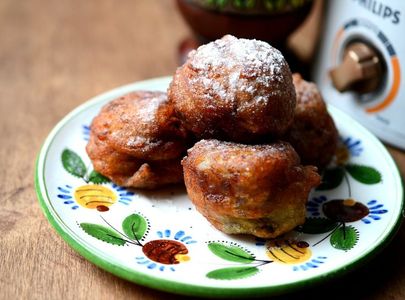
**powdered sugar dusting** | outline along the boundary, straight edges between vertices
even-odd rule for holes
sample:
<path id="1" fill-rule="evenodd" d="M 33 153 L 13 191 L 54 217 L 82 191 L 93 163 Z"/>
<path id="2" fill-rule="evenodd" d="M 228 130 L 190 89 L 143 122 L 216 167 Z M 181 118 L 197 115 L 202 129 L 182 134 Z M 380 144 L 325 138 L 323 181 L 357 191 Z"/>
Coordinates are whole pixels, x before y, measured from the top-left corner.
<path id="1" fill-rule="evenodd" d="M 132 136 L 128 138 L 126 145 L 129 147 L 139 147 L 144 145 L 148 143 L 150 141 L 144 137 L 140 136 Z"/>
<path id="2" fill-rule="evenodd" d="M 163 95 L 159 95 L 155 97 L 148 99 L 148 102 L 146 106 L 140 107 L 136 113 L 139 120 L 144 123 L 151 122 L 155 119 L 156 114 L 160 105 L 166 101 L 166 97 L 163 93 Z"/>
<path id="3" fill-rule="evenodd" d="M 221 39 L 202 46 L 191 52 L 185 64 L 178 68 L 168 91 L 170 100 L 174 105 L 174 109 L 179 118 L 184 122 L 186 128 L 191 131 L 198 137 L 213 137 L 238 141 L 251 142 L 265 135 L 278 136 L 283 134 L 292 121 L 296 102 L 296 97 L 289 66 L 280 52 L 266 43 L 258 40 L 239 39 L 228 35 Z"/>
<path id="4" fill-rule="evenodd" d="M 253 71 L 264 68 L 272 71 L 276 76 L 278 71 L 285 63 L 282 53 L 265 42 L 252 39 L 238 39 L 230 35 L 228 35 L 223 38 L 199 47 L 196 51 L 192 51 L 189 55 L 189 59 L 191 59 L 191 64 L 194 69 L 207 70 L 211 68 L 220 68 L 224 67 L 231 70 L 233 67 L 242 65 L 249 67 L 253 67 Z"/>
<path id="5" fill-rule="evenodd" d="M 211 92 L 205 94 L 208 99 L 214 95 L 218 95 L 225 101 L 232 100 L 237 92 L 244 92 L 251 95 L 260 94 L 261 87 L 269 87 L 275 83 L 280 83 L 283 81 L 284 69 L 288 67 L 284 58 L 281 52 L 264 42 L 256 40 L 242 39 L 238 39 L 230 35 L 223 37 L 223 38 L 199 47 L 196 51 L 192 51 L 189 55 L 189 60 L 190 68 L 196 71 L 198 75 L 189 80 L 191 84 L 201 86 L 206 90 Z M 257 98 L 261 101 L 264 98 Z"/>

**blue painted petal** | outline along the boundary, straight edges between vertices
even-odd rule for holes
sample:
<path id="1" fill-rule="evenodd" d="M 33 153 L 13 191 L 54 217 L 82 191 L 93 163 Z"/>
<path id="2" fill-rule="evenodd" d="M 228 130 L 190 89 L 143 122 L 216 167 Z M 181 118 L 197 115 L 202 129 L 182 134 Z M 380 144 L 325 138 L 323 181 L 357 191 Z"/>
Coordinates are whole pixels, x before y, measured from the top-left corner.
<path id="1" fill-rule="evenodd" d="M 70 189 L 72 189 L 72 186 L 68 185 L 66 185 L 64 186 Z"/>
<path id="2" fill-rule="evenodd" d="M 373 218 L 371 219 L 375 220 L 379 220 L 382 218 L 380 216 L 371 214 L 367 217 Z"/>
<path id="3" fill-rule="evenodd" d="M 128 191 L 124 193 L 120 193 L 119 196 L 133 196 L 134 194 L 135 193 L 131 192 Z"/>
<path id="4" fill-rule="evenodd" d="M 384 209 L 382 210 L 371 210 L 370 213 L 375 214 L 384 214 L 388 212 L 388 210 Z"/>
<path id="5" fill-rule="evenodd" d="M 307 208 L 308 206 L 311 207 L 319 207 L 319 204 L 317 203 L 311 202 L 313 201 L 309 201 L 307 204 Z"/>
<path id="6" fill-rule="evenodd" d="M 189 241 L 187 241 L 186 244 L 190 244 L 197 243 L 197 241 L 193 240 Z"/>
<path id="7" fill-rule="evenodd" d="M 318 198 L 321 200 L 322 200 L 322 202 L 327 200 L 327 197 L 323 195 Z"/>
<path id="8" fill-rule="evenodd" d="M 307 266 L 311 268 L 317 268 L 318 266 L 309 262 L 307 262 L 306 265 Z"/>
<path id="9" fill-rule="evenodd" d="M 63 188 L 62 187 L 58 187 L 58 190 L 64 193 L 70 193 L 70 191 Z"/>
<path id="10" fill-rule="evenodd" d="M 142 260 L 144 261 L 139 261 L 136 263 L 141 264 L 147 264 L 151 262 L 148 260 Z"/>
<path id="11" fill-rule="evenodd" d="M 138 260 L 145 259 L 145 257 L 143 256 L 138 256 L 140 257 L 134 257 Z"/>
<path id="12" fill-rule="evenodd" d="M 160 266 L 159 270 L 162 271 L 166 270 L 165 269 L 165 266 Z"/>
<path id="13" fill-rule="evenodd" d="M 156 263 L 152 263 L 147 266 L 149 270 L 150 269 L 154 269 L 157 265 Z"/>
<path id="14" fill-rule="evenodd" d="M 366 218 L 364 218 L 360 220 L 362 221 L 366 224 L 370 224 L 372 222 Z"/>
<path id="15" fill-rule="evenodd" d="M 133 201 L 129 201 L 125 199 L 120 199 L 119 201 L 123 203 L 128 204 L 132 202 Z"/>
<path id="16" fill-rule="evenodd" d="M 359 140 L 356 141 L 354 141 L 354 142 L 349 144 L 349 146 L 348 144 L 349 148 L 354 148 L 362 142 Z"/>
<path id="17" fill-rule="evenodd" d="M 380 208 L 384 206 L 383 204 L 379 204 L 372 207 L 369 207 L 370 210 L 376 209 Z"/>
<path id="18" fill-rule="evenodd" d="M 83 129 L 90 130 L 90 126 L 86 125 L 82 125 Z"/>
<path id="19" fill-rule="evenodd" d="M 132 199 L 131 198 L 122 197 L 120 198 L 121 200 L 130 201 L 131 203 Z"/>
<path id="20" fill-rule="evenodd" d="M 294 266 L 293 269 L 293 271 L 298 271 L 300 269 L 296 266 Z"/>
<path id="21" fill-rule="evenodd" d="M 171 231 L 168 229 L 166 229 L 164 233 L 165 235 L 165 237 L 170 237 Z"/>
<path id="22" fill-rule="evenodd" d="M 320 204 L 326 200 L 322 200 L 321 198 L 313 198 L 313 202 L 314 200 L 315 202 Z"/>
<path id="23" fill-rule="evenodd" d="M 72 197 L 73 196 L 61 194 L 58 194 L 57 197 L 63 199 L 71 199 Z"/>
<path id="24" fill-rule="evenodd" d="M 304 271 L 306 271 L 308 269 L 307 266 L 303 265 L 301 265 L 300 268 Z"/>
<path id="25" fill-rule="evenodd" d="M 175 268 L 171 267 L 170 266 L 170 270 L 174 272 L 175 270 Z"/>
<path id="26" fill-rule="evenodd" d="M 121 203 L 125 205 L 129 205 L 129 203 L 124 201 L 119 200 L 118 202 Z"/>
<path id="27" fill-rule="evenodd" d="M 312 259 L 312 262 L 318 264 L 322 264 L 325 262 L 316 259 Z"/>
<path id="28" fill-rule="evenodd" d="M 69 204 L 76 203 L 74 201 L 70 200 L 66 201 L 64 201 L 64 204 Z"/>
<path id="29" fill-rule="evenodd" d="M 316 258 L 324 260 L 328 258 L 325 256 L 319 256 Z"/>
<path id="30" fill-rule="evenodd" d="M 371 205 L 372 205 L 377 203 L 377 200 L 371 200 L 366 204 Z"/>
<path id="31" fill-rule="evenodd" d="M 163 233 L 161 231 L 157 231 L 157 234 L 159 238 L 162 238 L 163 237 Z"/>
<path id="32" fill-rule="evenodd" d="M 181 230 L 177 232 L 174 237 L 175 240 L 179 240 L 180 238 L 184 236 L 185 232 Z"/>
<path id="33" fill-rule="evenodd" d="M 72 206 L 72 210 L 75 210 L 79 208 L 79 206 L 75 205 L 76 206 Z"/>
<path id="34" fill-rule="evenodd" d="M 118 191 L 118 192 L 123 191 L 127 190 L 126 189 L 126 188 L 119 186 L 115 184 L 112 184 L 112 187 Z"/>
<path id="35" fill-rule="evenodd" d="M 183 238 L 180 240 L 183 242 L 185 242 L 192 239 L 192 237 L 191 236 L 187 236 Z"/>

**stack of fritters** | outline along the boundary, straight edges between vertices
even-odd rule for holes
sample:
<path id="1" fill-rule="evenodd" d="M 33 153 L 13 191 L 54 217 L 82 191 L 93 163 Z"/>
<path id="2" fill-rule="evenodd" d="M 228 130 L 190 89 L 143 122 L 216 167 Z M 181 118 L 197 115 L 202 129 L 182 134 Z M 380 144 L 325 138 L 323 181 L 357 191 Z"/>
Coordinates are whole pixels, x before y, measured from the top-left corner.
<path id="1" fill-rule="evenodd" d="M 215 227 L 224 232 L 250 234 L 264 238 L 274 238 L 305 222 L 305 205 L 311 189 L 321 183 L 317 168 L 323 168 L 328 164 L 334 154 L 337 142 L 337 130 L 315 85 L 305 81 L 297 73 L 293 76 L 282 54 L 265 42 L 237 38 L 228 35 L 191 52 L 185 64 L 178 68 L 168 90 L 168 100 L 163 92 L 134 92 L 113 101 L 104 107 L 91 126 L 91 137 L 87 150 L 96 170 L 118 184 L 140 188 L 154 188 L 164 185 L 183 181 L 183 175 L 189 197 L 196 207 Z M 197 142 L 179 164 L 190 140 Z"/>

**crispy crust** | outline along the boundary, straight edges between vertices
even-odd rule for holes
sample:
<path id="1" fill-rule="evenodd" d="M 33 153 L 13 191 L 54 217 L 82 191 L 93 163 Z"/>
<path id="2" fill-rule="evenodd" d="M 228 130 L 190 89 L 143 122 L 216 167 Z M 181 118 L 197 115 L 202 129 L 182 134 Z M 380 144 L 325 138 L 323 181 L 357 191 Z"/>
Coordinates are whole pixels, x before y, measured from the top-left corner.
<path id="1" fill-rule="evenodd" d="M 86 150 L 93 164 L 94 169 L 108 178 L 115 183 L 121 186 L 148 189 L 152 189 L 170 184 L 174 184 L 183 182 L 183 172 L 180 161 L 180 158 L 171 160 L 155 161 L 150 161 L 140 160 L 130 155 L 119 153 L 107 145 L 105 141 L 100 140 L 96 135 L 92 133 L 88 144 Z"/>
<path id="2" fill-rule="evenodd" d="M 98 115 L 94 119 L 91 126 L 91 130 L 97 135 L 100 140 L 106 141 L 108 145 L 118 152 L 127 154 L 135 157 L 139 159 L 154 160 L 165 160 L 177 158 L 186 151 L 186 131 L 175 116 L 173 107 L 168 103 L 166 94 L 162 92 L 137 91 L 122 96 L 106 104 Z"/>
<path id="3" fill-rule="evenodd" d="M 180 161 L 187 148 L 187 134 L 174 114 L 173 106 L 169 104 L 165 93 L 159 92 L 137 91 L 125 95 L 106 104 L 101 111 L 93 120 L 91 127 L 90 139 L 86 149 L 89 156 L 92 161 L 95 170 L 112 180 L 116 184 L 128 187 L 152 189 L 170 184 L 183 183 L 183 173 Z"/>
<path id="4" fill-rule="evenodd" d="M 267 135 L 278 136 L 284 133 L 290 125 L 293 119 L 295 104 L 295 92 L 289 67 L 281 53 L 266 43 L 254 40 L 239 39 L 228 35 L 221 39 L 203 46 L 192 52 L 184 65 L 178 68 L 168 90 L 169 101 L 173 102 L 176 113 L 187 129 L 194 133 L 197 138 L 215 138 L 243 142 L 254 142 Z"/>
<path id="5" fill-rule="evenodd" d="M 297 105 L 295 111 L 294 122 L 283 139 L 290 142 L 301 158 L 303 164 L 310 164 L 322 169 L 330 162 L 336 150 L 338 142 L 338 132 L 332 118 L 328 112 L 324 101 L 319 91 L 314 83 L 308 82 L 303 79 L 299 73 L 294 73 L 293 80 L 297 95 Z"/>
<path id="6" fill-rule="evenodd" d="M 184 158 L 182 162 L 186 187 L 190 198 L 199 212 L 203 214 L 216 228 L 226 233 L 240 233 L 251 234 L 264 238 L 272 238 L 280 235 L 305 222 L 305 206 L 310 190 L 320 183 L 320 177 L 313 166 L 303 166 L 299 164 L 299 157 L 291 146 L 285 142 L 277 142 L 270 145 L 264 145 L 250 146 L 215 140 L 202 140 L 188 151 L 188 156 Z"/>

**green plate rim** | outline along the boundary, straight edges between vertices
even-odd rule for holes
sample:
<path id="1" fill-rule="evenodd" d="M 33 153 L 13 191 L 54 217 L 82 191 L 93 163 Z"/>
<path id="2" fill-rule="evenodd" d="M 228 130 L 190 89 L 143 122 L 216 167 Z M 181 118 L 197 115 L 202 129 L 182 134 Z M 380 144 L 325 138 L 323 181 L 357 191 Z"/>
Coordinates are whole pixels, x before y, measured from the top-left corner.
<path id="1" fill-rule="evenodd" d="M 53 216 L 45 201 L 45 197 L 49 199 L 47 195 L 43 195 L 40 185 L 40 181 L 43 174 L 39 174 L 39 167 L 40 163 L 45 164 L 47 151 L 53 139 L 63 125 L 64 125 L 76 114 L 101 101 L 109 95 L 126 88 L 152 84 L 164 81 L 169 81 L 171 77 L 167 76 L 142 81 L 122 86 L 99 95 L 85 102 L 74 109 L 61 120 L 57 124 L 49 134 L 41 148 L 36 160 L 34 182 L 35 190 L 42 210 L 45 216 L 56 231 L 71 247 L 90 262 L 107 271 L 119 277 L 143 286 L 171 293 L 193 296 L 223 298 L 233 297 L 240 298 L 249 297 L 272 296 L 288 293 L 315 285 L 343 275 L 361 266 L 367 262 L 386 247 L 396 234 L 402 222 L 404 214 L 404 185 L 398 167 L 392 157 L 379 140 L 370 133 L 370 135 L 387 153 L 396 167 L 395 173 L 400 179 L 400 187 L 402 191 L 402 195 L 400 211 L 391 230 L 378 244 L 363 255 L 352 262 L 334 270 L 319 275 L 311 278 L 289 283 L 274 286 L 250 288 L 232 288 L 214 287 L 194 285 L 155 277 L 148 274 L 113 264 L 106 260 L 94 254 L 84 246 L 77 242 L 64 230 Z M 339 110 L 328 105 L 329 108 L 340 112 Z M 364 130 L 369 131 L 359 124 Z M 345 114 L 350 120 L 351 117 Z"/>

